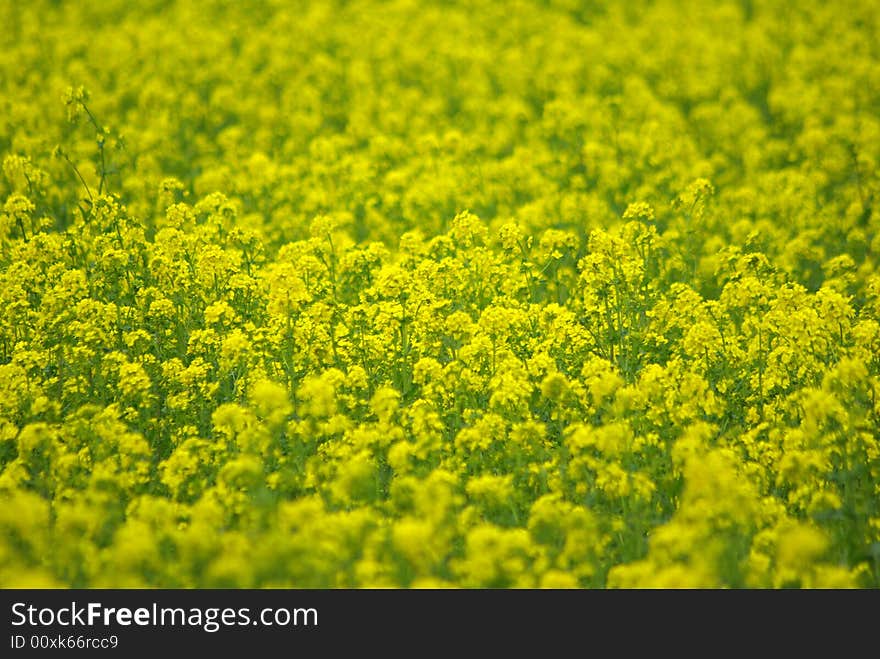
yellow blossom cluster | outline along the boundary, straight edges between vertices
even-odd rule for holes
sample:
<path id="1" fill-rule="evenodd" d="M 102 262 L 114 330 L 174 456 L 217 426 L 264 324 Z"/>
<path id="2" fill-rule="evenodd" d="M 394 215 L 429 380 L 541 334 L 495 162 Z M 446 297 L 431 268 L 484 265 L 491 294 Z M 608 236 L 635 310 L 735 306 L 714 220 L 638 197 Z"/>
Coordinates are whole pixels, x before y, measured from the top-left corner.
<path id="1" fill-rule="evenodd" d="M 872 2 L 607 0 L 322 0 L 33 2 L 0 2 L 0 550 L 0 586 L 7 587 L 880 587 L 880 12 Z"/>

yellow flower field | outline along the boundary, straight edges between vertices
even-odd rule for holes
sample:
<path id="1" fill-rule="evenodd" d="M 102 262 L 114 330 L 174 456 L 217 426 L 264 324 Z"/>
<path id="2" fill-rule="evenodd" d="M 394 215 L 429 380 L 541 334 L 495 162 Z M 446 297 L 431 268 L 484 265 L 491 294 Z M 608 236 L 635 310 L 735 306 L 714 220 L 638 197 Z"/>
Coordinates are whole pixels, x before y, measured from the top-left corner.
<path id="1" fill-rule="evenodd" d="M 0 587 L 455 587 L 478 588 L 692 587 L 773 588 L 880 587 L 880 8 L 867 0 L 816 1 L 406 0 L 195 2 L 169 0 L 35 1 L 0 4 Z"/>

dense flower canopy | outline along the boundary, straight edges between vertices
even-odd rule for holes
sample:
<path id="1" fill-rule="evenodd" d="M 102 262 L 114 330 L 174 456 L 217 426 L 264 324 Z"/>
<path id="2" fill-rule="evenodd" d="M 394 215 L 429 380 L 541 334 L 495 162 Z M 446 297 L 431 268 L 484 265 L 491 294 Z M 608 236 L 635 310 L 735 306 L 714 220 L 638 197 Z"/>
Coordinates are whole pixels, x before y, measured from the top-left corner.
<path id="1" fill-rule="evenodd" d="M 880 587 L 880 12 L 874 2 L 601 0 L 224 2 L 37 0 L 0 6 L 0 586 L 100 587 Z"/>

